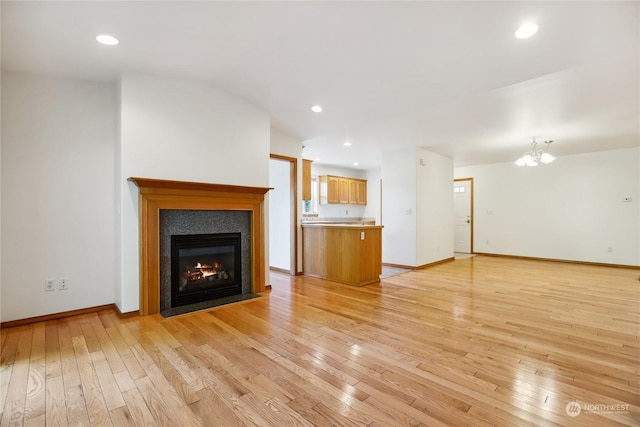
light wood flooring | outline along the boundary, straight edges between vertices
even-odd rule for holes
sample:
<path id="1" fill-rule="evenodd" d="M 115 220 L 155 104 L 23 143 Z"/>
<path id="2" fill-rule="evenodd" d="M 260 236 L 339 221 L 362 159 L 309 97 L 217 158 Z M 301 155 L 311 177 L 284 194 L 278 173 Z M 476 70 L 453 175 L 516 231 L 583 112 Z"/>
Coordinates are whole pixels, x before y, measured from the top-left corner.
<path id="1" fill-rule="evenodd" d="M 445 426 L 541 426 L 564 425 L 587 426 L 640 425 L 639 270 L 480 256 L 386 278 L 381 283 L 358 288 L 306 277 L 292 277 L 279 273 L 271 274 L 272 291 L 257 299 L 163 320 L 159 315 L 121 319 L 109 311 L 1 330 L 0 404 L 3 409 L 0 425 L 149 426 Z"/>

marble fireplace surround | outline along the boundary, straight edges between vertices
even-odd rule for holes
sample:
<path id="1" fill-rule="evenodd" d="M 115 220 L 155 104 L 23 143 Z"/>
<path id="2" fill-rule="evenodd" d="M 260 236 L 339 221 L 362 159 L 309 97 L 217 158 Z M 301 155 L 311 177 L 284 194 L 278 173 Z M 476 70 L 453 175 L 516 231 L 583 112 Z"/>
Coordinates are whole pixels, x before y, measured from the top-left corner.
<path id="1" fill-rule="evenodd" d="M 160 237 L 159 226 L 160 210 L 241 210 L 250 212 L 251 222 L 251 252 L 252 256 L 251 271 L 251 293 L 263 292 L 266 286 L 265 261 L 265 249 L 264 196 L 270 188 L 264 187 L 250 187 L 220 184 L 213 184 L 132 177 L 128 180 L 135 183 L 139 189 L 140 289 L 140 315 L 154 314 L 160 312 Z"/>

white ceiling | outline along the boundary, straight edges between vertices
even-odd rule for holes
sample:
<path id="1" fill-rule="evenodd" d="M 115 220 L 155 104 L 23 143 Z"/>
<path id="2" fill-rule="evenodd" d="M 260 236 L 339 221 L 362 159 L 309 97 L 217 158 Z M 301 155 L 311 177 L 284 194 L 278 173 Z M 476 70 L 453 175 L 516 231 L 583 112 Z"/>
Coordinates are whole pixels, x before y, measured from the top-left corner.
<path id="1" fill-rule="evenodd" d="M 148 73 L 206 81 L 252 102 L 270 113 L 274 127 L 303 141 L 306 158 L 321 158 L 321 163 L 352 167 L 356 160 L 362 169 L 378 166 L 385 151 L 415 145 L 453 158 L 457 166 L 514 160 L 529 148 L 532 137 L 555 140 L 551 150 L 556 156 L 640 145 L 640 59 L 639 2 L 434 2 L 296 2 L 42 1 L 1 1 L 2 68 L 99 81 L 116 81 L 122 72 Z M 531 39 L 519 40 L 512 34 L 527 19 L 536 22 L 541 29 Z M 111 33 L 121 41 L 115 48 L 95 43 L 96 34 Z M 324 107 L 324 113 L 312 113 L 309 106 L 317 103 Z M 349 149 L 342 146 L 347 139 L 354 144 Z"/>

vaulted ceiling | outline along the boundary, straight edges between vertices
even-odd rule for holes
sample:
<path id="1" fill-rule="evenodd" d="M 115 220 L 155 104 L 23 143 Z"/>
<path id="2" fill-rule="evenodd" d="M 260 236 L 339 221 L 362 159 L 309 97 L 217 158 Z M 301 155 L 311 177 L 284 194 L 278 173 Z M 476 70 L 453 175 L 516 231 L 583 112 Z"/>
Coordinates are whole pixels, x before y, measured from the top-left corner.
<path id="1" fill-rule="evenodd" d="M 361 168 L 377 167 L 386 151 L 416 145 L 453 158 L 456 166 L 516 160 L 529 146 L 532 138 L 555 140 L 552 149 L 556 156 L 618 148 L 638 146 L 640 139 L 640 2 L 483 2 L 398 2 L 288 2 L 44 1 L 1 1 L 2 69 L 114 83 L 125 72 L 148 73 L 208 82 L 265 109 L 272 117 L 272 126 L 299 139 L 306 147 L 304 156 L 322 163 Z M 515 30 L 525 21 L 535 22 L 540 29 L 531 39 L 514 38 Z M 102 46 L 95 41 L 96 34 L 110 33 L 121 41 L 117 46 Z M 309 111 L 313 104 L 323 105 L 322 114 Z"/>

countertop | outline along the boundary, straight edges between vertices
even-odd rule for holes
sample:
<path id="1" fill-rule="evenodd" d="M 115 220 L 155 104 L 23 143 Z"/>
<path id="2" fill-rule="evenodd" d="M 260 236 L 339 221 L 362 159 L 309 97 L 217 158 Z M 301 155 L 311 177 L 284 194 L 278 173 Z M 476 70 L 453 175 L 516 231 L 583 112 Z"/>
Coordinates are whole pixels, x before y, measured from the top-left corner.
<path id="1" fill-rule="evenodd" d="M 307 225 L 320 224 L 326 225 L 327 224 L 335 224 L 358 225 L 375 225 L 375 218 L 361 217 L 306 217 L 308 218 L 303 218 L 302 223 L 303 226 Z"/>
<path id="2" fill-rule="evenodd" d="M 312 222 L 310 223 L 303 223 L 302 226 L 304 228 L 341 228 L 364 229 L 383 228 L 382 225 L 369 224 L 355 223 L 330 223 Z"/>

